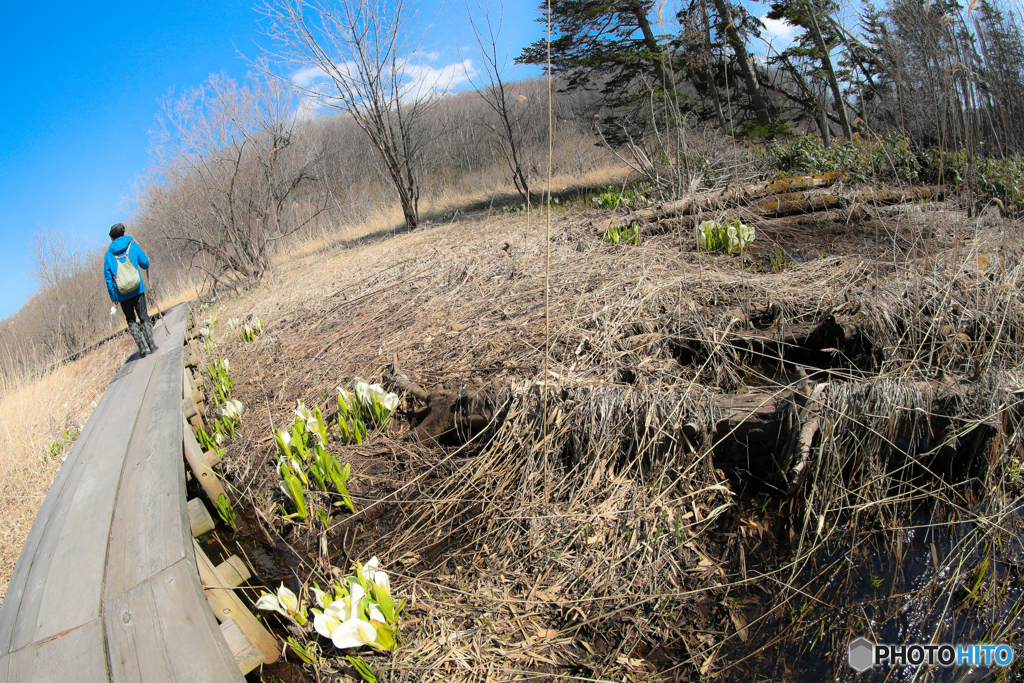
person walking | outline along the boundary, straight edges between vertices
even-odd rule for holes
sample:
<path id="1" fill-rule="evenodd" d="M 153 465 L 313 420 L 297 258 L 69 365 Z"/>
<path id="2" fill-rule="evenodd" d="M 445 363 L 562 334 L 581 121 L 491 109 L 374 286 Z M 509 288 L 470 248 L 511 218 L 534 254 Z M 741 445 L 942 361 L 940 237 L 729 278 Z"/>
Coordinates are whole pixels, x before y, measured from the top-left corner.
<path id="1" fill-rule="evenodd" d="M 137 345 L 140 359 L 148 354 L 157 350 L 153 337 L 153 330 L 147 310 L 144 284 L 139 269 L 149 270 L 149 259 L 139 245 L 130 237 L 125 235 L 125 224 L 117 223 L 110 228 L 109 235 L 112 240 L 104 257 L 104 277 L 112 304 L 111 313 L 113 314 L 116 304 L 120 303 L 130 333 Z"/>

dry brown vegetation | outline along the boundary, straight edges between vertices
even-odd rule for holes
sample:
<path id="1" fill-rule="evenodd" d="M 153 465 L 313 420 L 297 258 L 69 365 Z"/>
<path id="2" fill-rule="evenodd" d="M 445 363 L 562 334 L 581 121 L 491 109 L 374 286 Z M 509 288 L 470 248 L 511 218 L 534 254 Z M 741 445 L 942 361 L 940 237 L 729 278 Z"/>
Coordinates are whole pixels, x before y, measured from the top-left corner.
<path id="1" fill-rule="evenodd" d="M 102 395 L 114 373 L 133 348 L 130 338 L 121 337 L 72 362 L 15 383 L 6 381 L 0 387 L 0 476 L 5 488 L 0 498 L 0 599 L 6 591 L 14 566 L 36 514 L 79 428 L 88 418 L 98 398 Z"/>
<path id="2" fill-rule="evenodd" d="M 377 554 L 392 574 L 392 592 L 410 599 L 395 652 L 365 659 L 387 680 L 688 680 L 752 676 L 757 680 L 814 680 L 852 676 L 841 654 L 850 638 L 1001 642 L 1021 626 L 1020 539 L 1022 351 L 1020 224 L 991 213 L 969 220 L 954 201 L 846 208 L 781 218 L 750 217 L 759 237 L 745 258 L 698 253 L 686 219 L 649 226 L 639 246 L 611 246 L 599 238 L 608 215 L 568 194 L 547 225 L 544 213 L 496 215 L 485 208 L 411 233 L 380 233 L 327 245 L 283 264 L 262 288 L 216 303 L 218 355 L 230 358 L 236 394 L 248 408 L 241 434 L 229 445 L 223 469 L 244 520 L 238 540 L 268 587 L 283 582 L 298 590 Z M 330 524 L 284 520 L 270 427 L 291 424 L 297 400 L 333 412 L 335 388 L 356 375 L 408 389 L 391 430 L 359 446 L 330 446 L 342 462 L 351 462 L 357 514 L 338 513 L 327 493 L 309 493 L 310 508 L 334 513 Z M 261 317 L 268 331 L 245 344 L 223 322 Z M 324 641 L 316 680 L 353 669 Z M 698 217 L 748 215 L 737 207 Z"/>

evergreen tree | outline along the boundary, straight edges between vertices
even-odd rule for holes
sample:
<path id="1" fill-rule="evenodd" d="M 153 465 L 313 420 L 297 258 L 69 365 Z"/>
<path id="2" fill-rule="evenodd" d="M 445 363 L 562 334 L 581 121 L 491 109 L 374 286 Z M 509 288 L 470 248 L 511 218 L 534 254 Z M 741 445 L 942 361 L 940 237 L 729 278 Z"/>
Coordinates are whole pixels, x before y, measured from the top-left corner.
<path id="1" fill-rule="evenodd" d="M 843 132 L 848 139 L 852 137 L 852 127 L 849 121 L 836 70 L 831 59 L 831 51 L 842 42 L 842 38 L 830 18 L 837 8 L 835 0 L 775 0 L 767 17 L 777 20 L 783 20 L 806 29 L 796 44 L 781 53 L 777 61 L 795 77 L 804 78 L 803 74 L 797 74 L 793 62 L 794 58 L 808 61 L 813 65 L 807 80 L 822 79 L 827 83 L 832 96 L 833 105 Z M 823 137 L 827 137 L 827 127 L 824 123 L 828 108 L 821 106 Z"/>
<path id="2" fill-rule="evenodd" d="M 1013 16 L 1003 11 L 988 0 L 982 0 L 975 16 L 975 25 L 982 54 L 981 85 L 982 96 L 980 106 L 986 110 L 987 119 L 993 139 L 987 152 L 993 154 L 1024 153 L 1024 42 L 1020 27 Z"/>
<path id="3" fill-rule="evenodd" d="M 639 92 L 648 88 L 672 90 L 666 67 L 663 43 L 652 31 L 650 17 L 654 0 L 551 0 L 551 65 L 553 72 L 564 75 L 568 89 L 599 89 L 605 97 L 605 103 L 613 106 L 627 103 Z M 539 40 L 524 49 L 515 62 L 523 64 L 548 65 L 547 40 Z M 539 22 L 547 24 L 547 4 L 542 4 Z"/>
<path id="4" fill-rule="evenodd" d="M 723 107 L 727 109 L 731 125 L 735 125 L 737 117 L 740 122 L 754 121 L 762 125 L 771 125 L 772 116 L 761 86 L 761 80 L 746 47 L 749 38 L 758 36 L 762 25 L 740 5 L 718 0 L 692 0 L 678 11 L 677 20 L 681 29 L 673 45 L 673 64 L 704 102 L 710 102 L 721 127 L 727 129 Z M 704 118 L 709 118 L 711 111 L 705 106 L 702 112 Z"/>
<path id="5" fill-rule="evenodd" d="M 901 104 L 902 96 L 898 81 L 894 77 L 896 67 L 886 59 L 892 52 L 892 42 L 884 16 L 872 2 L 865 2 L 860 24 L 860 33 L 864 38 L 864 42 L 848 35 L 844 36 L 848 48 L 839 63 L 849 84 L 848 95 L 857 100 L 862 124 L 872 129 L 902 128 Z"/>

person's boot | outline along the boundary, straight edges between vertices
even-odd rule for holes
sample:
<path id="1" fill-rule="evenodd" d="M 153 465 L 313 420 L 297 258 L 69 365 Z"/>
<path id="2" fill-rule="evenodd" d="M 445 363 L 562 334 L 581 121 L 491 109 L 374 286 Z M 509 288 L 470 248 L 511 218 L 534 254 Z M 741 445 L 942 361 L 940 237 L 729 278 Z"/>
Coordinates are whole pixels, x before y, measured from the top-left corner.
<path id="1" fill-rule="evenodd" d="M 151 354 L 158 349 L 153 337 L 153 330 L 151 320 L 148 319 L 141 324 L 142 333 Z"/>
<path id="2" fill-rule="evenodd" d="M 145 341 L 143 338 L 138 322 L 128 322 L 128 329 L 138 348 L 139 354 L 139 359 L 144 358 L 147 354 L 147 346 Z"/>

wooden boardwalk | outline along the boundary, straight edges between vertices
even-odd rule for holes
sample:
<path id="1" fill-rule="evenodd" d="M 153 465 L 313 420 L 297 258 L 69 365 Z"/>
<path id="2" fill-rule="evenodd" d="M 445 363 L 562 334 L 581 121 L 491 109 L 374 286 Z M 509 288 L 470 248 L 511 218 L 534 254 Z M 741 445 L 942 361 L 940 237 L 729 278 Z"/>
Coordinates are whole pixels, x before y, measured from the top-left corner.
<path id="1" fill-rule="evenodd" d="M 0 610 L 0 681 L 23 682 L 182 681 L 245 681 L 210 609 L 198 574 L 186 503 L 182 451 L 183 339 L 189 309 L 183 304 L 171 310 L 154 330 L 158 351 L 140 360 L 134 355 L 117 373 L 70 451 L 31 528 Z"/>

